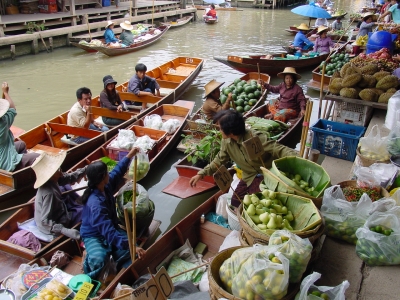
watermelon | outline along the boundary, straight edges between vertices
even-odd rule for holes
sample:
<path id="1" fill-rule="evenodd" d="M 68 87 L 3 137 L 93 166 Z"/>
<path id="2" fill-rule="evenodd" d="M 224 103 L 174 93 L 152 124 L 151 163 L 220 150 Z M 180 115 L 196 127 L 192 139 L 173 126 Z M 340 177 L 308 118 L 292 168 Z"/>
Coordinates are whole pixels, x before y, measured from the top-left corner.
<path id="1" fill-rule="evenodd" d="M 250 110 L 251 108 L 251 106 L 247 105 L 244 107 L 244 111 L 246 112 Z"/>
<path id="2" fill-rule="evenodd" d="M 250 106 L 254 106 L 256 104 L 257 100 L 255 99 L 250 99 L 252 100 L 248 100 L 250 101 L 248 102 Z"/>
<path id="3" fill-rule="evenodd" d="M 227 96 L 223 94 L 220 95 L 220 100 L 223 105 L 226 101 L 227 99 Z"/>
<path id="4" fill-rule="evenodd" d="M 242 79 L 238 78 L 234 80 L 234 83 L 235 85 L 241 82 L 241 80 Z"/>
<path id="5" fill-rule="evenodd" d="M 242 106 L 237 106 L 236 108 L 236 112 L 237 111 L 241 113 L 245 110 L 244 109 Z"/>
<path id="6" fill-rule="evenodd" d="M 253 79 L 252 81 L 251 79 L 251 83 L 250 81 L 251 85 L 257 85 L 257 81 Z"/>
<path id="7" fill-rule="evenodd" d="M 224 92 L 224 93 L 227 97 L 230 92 L 231 94 L 231 89 L 228 87 L 227 87 Z"/>
<path id="8" fill-rule="evenodd" d="M 250 93 L 246 96 L 250 99 L 251 99 L 255 98 L 255 94 L 254 93 Z"/>
<path id="9" fill-rule="evenodd" d="M 243 92 L 244 90 L 244 88 L 240 85 L 239 84 L 236 88 L 237 93 L 239 94 Z"/>
<path id="10" fill-rule="evenodd" d="M 243 99 L 239 99 L 234 103 L 238 106 L 244 106 L 244 100 Z"/>
<path id="11" fill-rule="evenodd" d="M 256 90 L 254 93 L 255 98 L 260 98 L 262 94 L 261 93 L 259 90 Z"/>
<path id="12" fill-rule="evenodd" d="M 237 95 L 235 94 L 232 95 L 232 100 L 235 101 L 237 100 Z"/>
<path id="13" fill-rule="evenodd" d="M 253 92 L 253 88 L 250 86 L 246 86 L 244 89 L 245 93 L 248 94 Z"/>

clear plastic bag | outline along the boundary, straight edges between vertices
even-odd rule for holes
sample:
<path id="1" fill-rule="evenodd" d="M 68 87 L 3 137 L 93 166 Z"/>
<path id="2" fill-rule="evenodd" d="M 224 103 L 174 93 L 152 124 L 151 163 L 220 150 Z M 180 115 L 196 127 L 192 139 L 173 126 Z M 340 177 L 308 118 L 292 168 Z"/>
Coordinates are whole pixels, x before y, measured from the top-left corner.
<path id="1" fill-rule="evenodd" d="M 350 285 L 347 280 L 343 281 L 340 285 L 333 287 L 321 286 L 317 286 L 313 284 L 321 277 L 321 274 L 317 272 L 313 272 L 313 273 L 304 278 L 301 284 L 299 293 L 296 295 L 295 300 L 318 300 L 318 299 L 322 300 L 326 299 L 324 295 L 316 296 L 317 292 L 320 294 L 326 294 L 330 300 L 345 300 L 345 292 Z"/>
<path id="2" fill-rule="evenodd" d="M 229 194 L 222 194 L 218 199 L 216 207 L 216 212 L 217 214 L 222 216 L 226 219 L 228 219 L 228 214 L 226 209 L 227 203 L 227 201 L 231 199 L 232 196 Z"/>
<path id="3" fill-rule="evenodd" d="M 392 155 L 400 155 L 400 124 L 399 120 L 398 120 L 392 130 L 390 131 L 387 142 L 387 151 Z"/>
<path id="4" fill-rule="evenodd" d="M 144 125 L 145 127 L 154 129 L 159 130 L 163 127 L 163 122 L 161 116 L 156 114 L 151 114 L 153 115 L 149 115 L 144 118 Z"/>
<path id="5" fill-rule="evenodd" d="M 139 148 L 143 151 L 146 152 L 149 150 L 151 150 L 156 142 L 148 136 L 146 135 L 143 136 L 138 138 L 137 139 L 135 143 L 134 142 L 134 147 L 138 147 Z"/>
<path id="6" fill-rule="evenodd" d="M 241 245 L 239 238 L 240 234 L 239 231 L 235 230 L 232 231 L 226 236 L 223 242 L 220 247 L 218 252 L 220 252 L 226 249 L 238 246 L 242 246 Z"/>
<path id="7" fill-rule="evenodd" d="M 300 282 L 304 272 L 306 271 L 311 255 L 313 247 L 311 243 L 308 238 L 303 239 L 287 230 L 276 230 L 271 236 L 269 242 L 270 247 L 273 251 L 277 252 L 281 252 L 289 261 L 289 282 L 294 283 Z"/>
<path id="8" fill-rule="evenodd" d="M 170 119 L 168 120 L 162 124 L 161 130 L 163 130 L 167 132 L 167 133 L 171 135 L 179 128 L 181 124 L 179 120 L 175 119 Z"/>
<path id="9" fill-rule="evenodd" d="M 117 266 L 111 254 L 108 260 L 101 271 L 99 276 L 98 279 L 101 283 L 101 287 L 104 289 L 110 284 L 117 274 Z"/>
<path id="10" fill-rule="evenodd" d="M 389 154 L 387 150 L 387 137 L 381 137 L 380 129 L 378 125 L 374 125 L 370 132 L 367 136 L 361 138 L 359 143 L 360 147 L 360 151 L 362 155 L 374 160 L 382 161 L 389 160 Z"/>
<path id="11" fill-rule="evenodd" d="M 133 131 L 131 130 L 120 129 L 117 138 L 112 142 L 111 146 L 122 149 L 125 149 L 130 150 L 133 146 L 136 141 L 136 137 Z"/>
<path id="12" fill-rule="evenodd" d="M 380 178 L 378 175 L 374 174 L 373 170 L 368 167 L 359 167 L 355 169 L 354 174 L 356 175 L 357 179 L 357 186 L 363 188 L 373 188 L 380 187 Z"/>
<path id="13" fill-rule="evenodd" d="M 127 285 L 121 285 L 121 283 L 118 283 L 116 287 L 112 293 L 111 297 L 114 298 L 124 295 L 125 295 L 127 296 L 118 299 L 123 300 L 129 300 L 131 299 L 131 295 L 126 295 L 127 294 L 130 293 L 132 293 L 134 290 L 131 286 Z"/>
<path id="14" fill-rule="evenodd" d="M 386 212 L 375 212 L 368 218 L 363 227 L 358 229 L 356 233 L 358 240 L 356 246 L 356 252 L 359 257 L 369 265 L 396 265 L 400 264 L 400 250 L 398 245 L 400 244 L 400 207 L 395 207 L 395 208 Z"/>
<path id="15" fill-rule="evenodd" d="M 149 159 L 147 154 L 141 150 L 136 154 L 137 162 L 136 176 L 136 180 L 139 181 L 145 177 L 149 171 L 150 167 L 150 164 Z M 131 163 L 129 167 L 128 177 L 133 180 L 134 173 L 134 169 L 135 159 L 132 159 Z"/>

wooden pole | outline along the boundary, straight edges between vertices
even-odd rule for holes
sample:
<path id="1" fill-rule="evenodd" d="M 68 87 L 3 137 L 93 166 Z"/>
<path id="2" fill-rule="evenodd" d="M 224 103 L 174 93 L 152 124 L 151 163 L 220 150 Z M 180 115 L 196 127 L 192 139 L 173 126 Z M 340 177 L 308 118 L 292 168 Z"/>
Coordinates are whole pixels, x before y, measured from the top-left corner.
<path id="1" fill-rule="evenodd" d="M 154 23 L 154 0 L 152 2 L 153 6 L 152 7 L 152 27 Z"/>
<path id="2" fill-rule="evenodd" d="M 161 294 L 162 299 L 167 300 L 167 298 L 162 291 L 161 287 L 160 287 L 158 282 L 155 279 L 155 278 L 151 272 L 149 267 L 148 266 L 148 271 L 156 285 L 157 291 L 158 289 L 160 296 Z"/>
<path id="3" fill-rule="evenodd" d="M 209 262 L 202 264 L 198 266 L 192 268 L 181 272 L 170 277 L 172 279 L 179 276 L 191 271 L 195 270 L 202 267 L 206 266 L 210 264 L 210 262 Z"/>
<path id="4" fill-rule="evenodd" d="M 131 261 L 133 262 L 135 257 L 135 253 L 133 251 L 134 248 L 133 247 L 132 234 L 129 217 L 128 211 L 126 207 L 124 209 L 124 215 L 125 223 L 128 239 L 130 253 L 131 257 Z"/>
<path id="5" fill-rule="evenodd" d="M 137 182 L 137 174 L 136 176 L 137 170 L 137 157 L 135 154 L 134 163 L 134 170 L 133 185 L 133 189 L 132 208 L 132 219 L 133 223 L 132 228 L 132 234 L 133 238 L 132 249 L 134 259 L 132 261 L 133 263 L 136 257 L 136 198 L 137 186 L 136 188 Z"/>
<path id="6" fill-rule="evenodd" d="M 324 83 L 325 71 L 325 67 L 326 61 L 323 62 L 322 71 L 321 79 L 320 92 L 319 106 L 318 115 L 318 119 L 322 118 L 321 117 L 322 108 L 323 100 L 323 89 Z"/>
<path id="7" fill-rule="evenodd" d="M 309 122 L 312 110 L 312 102 L 310 99 L 307 103 L 306 107 L 306 111 L 304 116 L 302 132 L 300 150 L 300 157 L 303 157 L 304 153 L 306 139 L 307 137 L 307 133 L 309 125 Z"/>
<path id="8" fill-rule="evenodd" d="M 132 16 L 132 0 L 130 3 L 130 8 L 129 13 L 130 17 L 131 18 L 129 19 L 131 24 L 132 20 L 131 22 Z"/>
<path id="9" fill-rule="evenodd" d="M 92 37 L 90 27 L 88 16 L 86 13 L 85 17 L 87 21 L 87 25 L 90 38 L 90 41 L 92 41 Z"/>

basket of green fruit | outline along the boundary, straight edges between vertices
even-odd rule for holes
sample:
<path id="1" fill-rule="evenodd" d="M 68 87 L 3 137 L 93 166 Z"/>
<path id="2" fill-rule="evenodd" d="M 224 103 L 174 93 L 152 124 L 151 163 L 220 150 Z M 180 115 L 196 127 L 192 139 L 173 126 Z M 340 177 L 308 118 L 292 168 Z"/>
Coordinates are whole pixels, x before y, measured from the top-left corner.
<path id="1" fill-rule="evenodd" d="M 267 244 L 271 235 L 277 230 L 286 229 L 301 237 L 312 237 L 318 232 L 322 224 L 322 219 L 318 210 L 310 199 L 305 198 L 289 194 L 278 193 L 267 190 L 262 192 L 245 196 L 241 205 L 239 206 L 238 213 L 239 222 L 243 230 L 244 236 L 248 244 L 252 245 L 256 243 L 262 243 Z M 315 240 L 313 237 L 312 243 Z"/>
<path id="2" fill-rule="evenodd" d="M 305 192 L 311 196 L 317 198 L 322 196 L 325 189 L 330 186 L 330 177 L 326 171 L 319 165 L 308 160 L 298 157 L 285 157 L 273 161 L 271 171 L 278 177 L 291 187 L 299 191 Z"/>

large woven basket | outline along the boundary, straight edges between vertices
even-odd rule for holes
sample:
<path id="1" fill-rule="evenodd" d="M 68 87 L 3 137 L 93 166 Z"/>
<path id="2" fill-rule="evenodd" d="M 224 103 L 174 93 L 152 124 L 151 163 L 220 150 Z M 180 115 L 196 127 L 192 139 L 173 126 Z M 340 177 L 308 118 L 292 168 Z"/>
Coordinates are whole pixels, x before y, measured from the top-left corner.
<path id="1" fill-rule="evenodd" d="M 208 271 L 209 287 L 209 291 L 211 300 L 217 300 L 223 298 L 231 300 L 244 300 L 240 298 L 233 295 L 229 293 L 223 289 L 223 285 L 219 275 L 219 270 L 224 261 L 231 257 L 231 256 L 234 251 L 244 247 L 232 247 L 234 248 L 229 248 L 221 252 L 215 256 L 210 264 Z M 300 284 L 289 284 L 287 295 L 280 300 L 289 300 L 294 299 L 295 295 L 296 295 L 300 288 Z"/>
<path id="2" fill-rule="evenodd" d="M 370 159 L 366 157 L 361 154 L 360 147 L 358 147 L 356 151 L 356 153 L 358 156 L 361 162 L 362 166 L 367 167 L 368 167 L 375 163 L 383 163 L 387 164 L 390 163 L 390 160 L 386 160 L 382 161 Z"/>
<path id="3" fill-rule="evenodd" d="M 350 187 L 357 187 L 357 181 L 355 180 L 348 180 L 338 183 L 338 184 L 341 188 Z M 390 195 L 388 191 L 382 187 L 380 187 L 381 196 L 385 198 L 390 198 Z"/>

